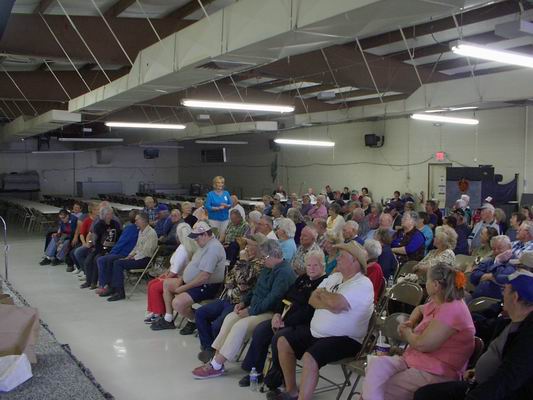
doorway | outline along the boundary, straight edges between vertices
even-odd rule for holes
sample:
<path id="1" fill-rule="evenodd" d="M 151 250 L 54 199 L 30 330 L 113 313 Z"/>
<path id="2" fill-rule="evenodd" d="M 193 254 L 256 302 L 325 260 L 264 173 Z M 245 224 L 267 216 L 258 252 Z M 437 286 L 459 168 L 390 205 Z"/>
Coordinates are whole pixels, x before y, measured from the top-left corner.
<path id="1" fill-rule="evenodd" d="M 439 163 L 437 164 L 428 164 L 428 186 L 427 199 L 433 199 L 437 201 L 439 208 L 444 208 L 446 203 L 446 168 L 453 166 L 451 163 Z"/>

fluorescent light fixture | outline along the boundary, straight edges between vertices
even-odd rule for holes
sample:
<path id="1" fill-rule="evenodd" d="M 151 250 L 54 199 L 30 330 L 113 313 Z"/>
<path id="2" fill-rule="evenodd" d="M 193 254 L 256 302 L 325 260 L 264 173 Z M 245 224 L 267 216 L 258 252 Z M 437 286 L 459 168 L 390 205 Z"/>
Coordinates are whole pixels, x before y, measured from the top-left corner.
<path id="1" fill-rule="evenodd" d="M 469 110 L 478 109 L 478 107 L 476 106 L 466 106 L 464 107 L 450 107 L 449 109 L 450 111 L 454 111 Z"/>
<path id="2" fill-rule="evenodd" d="M 153 145 L 139 145 L 139 147 L 144 148 L 149 148 L 166 149 L 183 149 L 184 147 L 185 146 L 173 145 L 159 145 L 155 144 Z"/>
<path id="3" fill-rule="evenodd" d="M 478 125 L 480 120 L 475 119 L 465 118 L 449 117 L 440 115 L 422 114 L 412 114 L 410 118 L 417 120 L 433 122 L 448 123 L 458 124 L 471 125 Z"/>
<path id="4" fill-rule="evenodd" d="M 426 113 L 434 113 L 445 112 L 448 110 L 444 109 L 432 109 L 434 110 L 429 110 L 423 111 Z"/>
<path id="5" fill-rule="evenodd" d="M 126 128 L 133 128 L 156 129 L 179 130 L 185 129 L 187 126 L 180 124 L 170 124 L 148 123 L 140 123 L 118 122 L 106 122 L 105 125 L 109 127 Z"/>
<path id="6" fill-rule="evenodd" d="M 183 106 L 192 108 L 215 109 L 246 111 L 259 111 L 281 113 L 289 113 L 294 111 L 294 106 L 284 106 L 264 104 L 246 103 L 227 102 L 211 101 L 200 100 L 184 99 L 182 102 Z"/>
<path id="7" fill-rule="evenodd" d="M 82 153 L 85 151 L 81 150 L 55 150 L 53 151 L 32 151 L 32 154 L 65 154 Z"/>
<path id="8" fill-rule="evenodd" d="M 299 145 L 311 146 L 320 147 L 334 147 L 336 142 L 320 141 L 308 140 L 286 139 L 274 139 L 274 142 L 278 144 Z"/>
<path id="9" fill-rule="evenodd" d="M 533 68 L 533 57 L 527 56 L 519 53 L 497 50 L 488 48 L 488 47 L 472 44 L 463 43 L 459 42 L 451 47 L 452 52 L 463 56 L 475 58 L 507 64 L 520 66 L 524 67 Z"/>
<path id="10" fill-rule="evenodd" d="M 125 140 L 122 138 L 83 138 L 65 137 L 61 137 L 57 140 L 63 142 L 122 142 Z"/>
<path id="11" fill-rule="evenodd" d="M 212 144 L 231 145 L 246 145 L 249 143 L 246 141 L 228 141 L 208 140 L 195 140 L 195 143 L 198 144 Z"/>

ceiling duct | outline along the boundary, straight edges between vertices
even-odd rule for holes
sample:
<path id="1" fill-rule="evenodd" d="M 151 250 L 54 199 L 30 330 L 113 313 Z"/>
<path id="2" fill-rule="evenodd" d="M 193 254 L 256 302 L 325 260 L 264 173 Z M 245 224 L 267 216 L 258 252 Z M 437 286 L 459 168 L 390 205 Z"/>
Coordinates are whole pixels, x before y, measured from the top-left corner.
<path id="1" fill-rule="evenodd" d="M 25 116 L 21 116 L 2 127 L 0 131 L 0 141 L 4 142 L 37 135 L 58 129 L 71 124 L 81 122 L 81 114 L 77 113 L 72 113 L 62 110 L 52 110 L 33 118 Z"/>
<path id="2" fill-rule="evenodd" d="M 495 26 L 495 35 L 508 39 L 512 39 L 520 37 L 527 35 L 531 35 L 533 38 L 533 11 L 530 10 L 522 14 L 519 20 L 501 24 Z"/>
<path id="3" fill-rule="evenodd" d="M 399 27 L 454 14 L 464 7 L 479 3 L 479 0 L 450 0 L 445 2 L 432 0 L 337 0 L 333 1 L 313 0 L 249 0 L 237 2 L 165 38 L 140 52 L 128 74 L 108 84 L 69 101 L 69 112 L 99 113 L 110 112 L 158 97 L 162 92 L 171 93 L 273 62 L 282 58 L 352 41 L 356 36 L 363 37 L 393 30 Z"/>

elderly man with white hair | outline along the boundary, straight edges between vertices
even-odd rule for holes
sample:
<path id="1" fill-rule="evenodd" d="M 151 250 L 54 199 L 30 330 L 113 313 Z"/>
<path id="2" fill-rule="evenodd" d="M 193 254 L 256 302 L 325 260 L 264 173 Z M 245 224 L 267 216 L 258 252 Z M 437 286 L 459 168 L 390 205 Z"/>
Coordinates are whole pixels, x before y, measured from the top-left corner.
<path id="1" fill-rule="evenodd" d="M 256 231 L 256 227 L 262 215 L 261 211 L 253 210 L 248 214 L 248 218 L 249 232 L 248 231 L 247 236 L 249 236 L 253 235 Z"/>
<path id="2" fill-rule="evenodd" d="M 275 232 L 278 239 L 283 252 L 283 257 L 285 261 L 291 263 L 297 251 L 297 247 L 294 238 L 296 231 L 296 226 L 292 220 L 288 218 L 281 218 L 278 222 L 278 224 Z"/>
<path id="3" fill-rule="evenodd" d="M 488 297 L 502 299 L 503 293 L 503 285 L 509 275 L 515 271 L 515 266 L 509 262 L 509 256 L 511 252 L 511 243 L 508 237 L 504 235 L 499 235 L 492 238 L 490 243 L 493 253 L 493 257 L 487 258 L 475 267 L 470 277 L 470 282 L 476 287 L 471 297 L 475 298 L 480 297 Z"/>
<path id="4" fill-rule="evenodd" d="M 321 250 L 316 241 L 318 235 L 316 230 L 311 227 L 307 226 L 302 231 L 300 239 L 300 245 L 297 249 L 296 253 L 292 261 L 292 266 L 294 270 L 298 276 L 305 274 L 306 270 L 305 263 L 305 258 L 307 254 L 311 251 L 316 251 Z"/>
<path id="5" fill-rule="evenodd" d="M 368 256 L 367 265 L 367 270 L 366 275 L 372 283 L 374 290 L 374 303 L 377 304 L 384 285 L 384 276 L 383 271 L 381 266 L 378 262 L 378 259 L 382 252 L 382 247 L 381 243 L 377 240 L 373 239 L 369 239 L 364 242 L 364 248 L 366 251 Z"/>
<path id="6" fill-rule="evenodd" d="M 273 230 L 273 222 L 271 217 L 264 215 L 263 215 L 256 224 L 255 227 L 255 233 L 260 233 L 264 235 L 269 239 L 273 239 L 276 240 L 278 239 L 274 231 Z"/>
<path id="7" fill-rule="evenodd" d="M 358 234 L 362 237 L 365 237 L 368 232 L 370 228 L 368 224 L 368 219 L 366 218 L 365 211 L 361 208 L 357 208 L 352 212 L 352 216 L 351 220 L 357 222 L 359 226 L 358 230 Z"/>
<path id="8" fill-rule="evenodd" d="M 474 227 L 468 239 L 471 253 L 481 245 L 480 239 L 481 231 L 486 227 L 492 227 L 497 230 L 498 233 L 500 233 L 499 229 L 499 225 L 494 217 L 495 207 L 488 203 L 486 203 L 481 207 L 481 211 L 480 215 L 481 219 Z"/>
<path id="9" fill-rule="evenodd" d="M 391 237 L 394 235 L 395 231 L 392 227 L 393 223 L 393 218 L 391 214 L 389 213 L 381 213 L 379 217 L 379 224 L 378 228 L 374 229 L 368 231 L 365 237 L 365 241 L 367 239 L 373 239 L 375 234 L 378 229 L 384 229 L 388 231 L 390 233 Z"/>
<path id="10" fill-rule="evenodd" d="M 368 328 L 368 323 L 373 311 L 374 292 L 371 281 L 365 276 L 366 266 L 366 251 L 359 245 L 351 241 L 350 243 L 337 245 L 340 251 L 336 271 L 322 282 L 311 295 L 309 303 L 315 310 L 311 323 L 293 327 L 280 332 L 277 342 L 278 359 L 284 375 L 285 391 L 273 397 L 277 399 L 311 399 L 317 384 L 320 368 L 330 363 L 349 357 L 353 357 L 360 349 Z M 299 388 L 296 382 L 296 359 L 302 359 L 303 367 Z"/>
<path id="11" fill-rule="evenodd" d="M 325 205 L 326 203 L 326 197 L 323 195 L 319 195 L 316 199 L 316 204 L 309 210 L 307 214 L 311 219 L 320 218 L 327 219 L 328 213 Z"/>
<path id="12" fill-rule="evenodd" d="M 364 239 L 358 234 L 359 232 L 359 224 L 356 222 L 351 220 L 346 222 L 342 229 L 342 237 L 344 241 L 344 243 L 348 243 L 352 241 L 354 241 L 361 245 L 364 245 Z"/>
<path id="13" fill-rule="evenodd" d="M 512 243 L 512 258 L 517 259 L 520 257 L 523 252 L 529 252 L 533 251 L 533 222 L 529 221 L 524 221 L 518 228 L 516 236 L 517 240 Z"/>

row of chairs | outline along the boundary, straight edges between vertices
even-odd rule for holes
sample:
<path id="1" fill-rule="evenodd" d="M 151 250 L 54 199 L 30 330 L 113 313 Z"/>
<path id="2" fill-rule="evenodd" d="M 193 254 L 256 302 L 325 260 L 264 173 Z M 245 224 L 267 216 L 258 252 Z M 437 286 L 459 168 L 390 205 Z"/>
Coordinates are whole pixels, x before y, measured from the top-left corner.
<path id="1" fill-rule="evenodd" d="M 46 227 L 46 229 L 55 227 L 57 224 L 57 216 L 54 214 L 44 214 L 36 209 L 16 204 L 10 203 L 6 201 L 0 200 L 0 215 L 6 216 L 6 221 L 17 226 L 20 226 L 29 233 L 36 231 L 42 232 Z"/>

